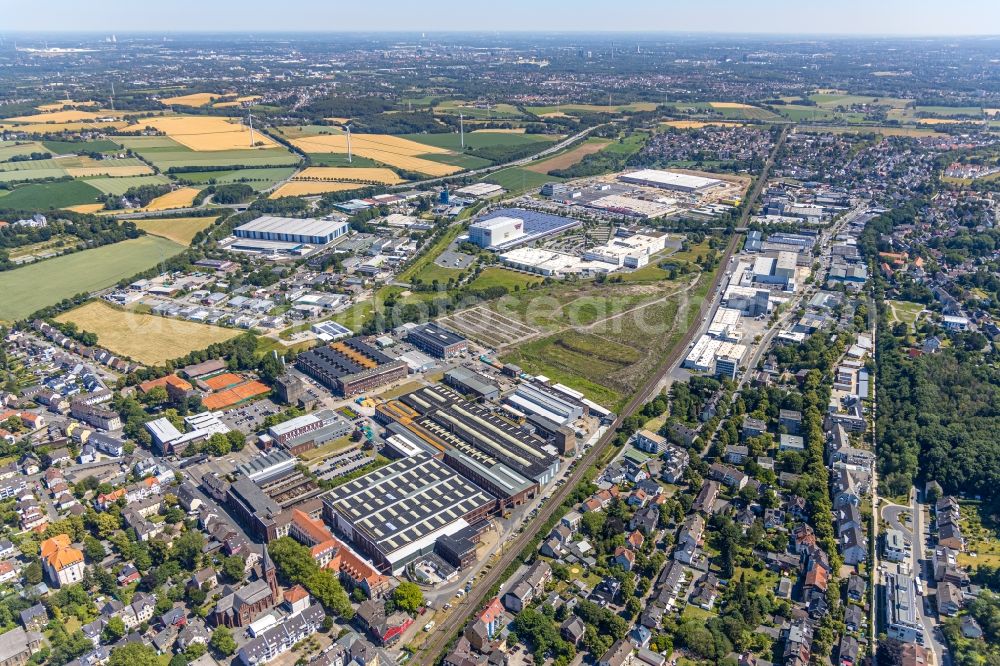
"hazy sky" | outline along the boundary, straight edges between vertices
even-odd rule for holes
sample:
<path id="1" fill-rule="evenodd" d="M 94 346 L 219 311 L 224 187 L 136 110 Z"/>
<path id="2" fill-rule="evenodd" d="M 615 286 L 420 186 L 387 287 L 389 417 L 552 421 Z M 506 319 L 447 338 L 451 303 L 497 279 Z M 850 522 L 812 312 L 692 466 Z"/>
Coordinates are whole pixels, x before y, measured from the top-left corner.
<path id="1" fill-rule="evenodd" d="M 494 3 L 481 0 L 166 0 L 157 3 L 150 0 L 33 0 L 0 0 L 0 31 L 87 31 L 110 32 L 145 31 L 342 31 L 452 30 L 503 31 L 676 31 L 817 34 L 916 34 L 921 35 L 1000 34 L 1000 0 L 765 0 L 502 0 Z"/>

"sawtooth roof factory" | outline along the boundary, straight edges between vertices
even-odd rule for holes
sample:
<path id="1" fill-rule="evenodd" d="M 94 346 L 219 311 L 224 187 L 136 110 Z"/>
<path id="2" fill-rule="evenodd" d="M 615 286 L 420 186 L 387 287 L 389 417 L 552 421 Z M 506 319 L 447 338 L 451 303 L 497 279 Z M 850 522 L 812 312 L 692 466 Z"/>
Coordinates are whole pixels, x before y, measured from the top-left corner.
<path id="1" fill-rule="evenodd" d="M 348 396 L 364 392 L 406 378 L 408 371 L 406 361 L 391 358 L 368 344 L 367 339 L 359 337 L 344 339 L 303 353 L 296 358 L 296 367 L 332 391 Z"/>
<path id="2" fill-rule="evenodd" d="M 399 572 L 408 562 L 433 551 L 438 538 L 457 533 L 486 517 L 496 506 L 496 499 L 429 453 L 421 453 L 394 462 L 329 492 L 323 499 L 323 517 L 349 538 L 384 572 Z"/>
<path id="3" fill-rule="evenodd" d="M 487 408 L 467 401 L 447 387 L 436 385 L 421 388 L 377 406 L 374 418 L 391 434 L 389 440 L 401 440 L 402 446 L 442 456 L 447 463 L 497 497 L 501 508 L 518 505 L 534 496 L 540 486 L 550 482 L 559 468 L 558 444 L 536 436 L 521 427 L 500 418 Z M 563 437 L 573 438 L 572 431 L 562 433 Z"/>

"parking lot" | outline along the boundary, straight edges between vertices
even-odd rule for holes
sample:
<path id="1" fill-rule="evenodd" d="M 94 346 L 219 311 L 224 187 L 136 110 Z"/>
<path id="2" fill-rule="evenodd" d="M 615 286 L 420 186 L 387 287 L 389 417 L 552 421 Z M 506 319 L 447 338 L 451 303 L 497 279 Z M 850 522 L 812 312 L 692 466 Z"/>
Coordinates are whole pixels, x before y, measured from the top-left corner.
<path id="1" fill-rule="evenodd" d="M 220 419 L 231 429 L 246 433 L 253 433 L 258 431 L 266 417 L 281 412 L 281 408 L 270 399 L 266 398 L 225 412 L 220 415 Z"/>

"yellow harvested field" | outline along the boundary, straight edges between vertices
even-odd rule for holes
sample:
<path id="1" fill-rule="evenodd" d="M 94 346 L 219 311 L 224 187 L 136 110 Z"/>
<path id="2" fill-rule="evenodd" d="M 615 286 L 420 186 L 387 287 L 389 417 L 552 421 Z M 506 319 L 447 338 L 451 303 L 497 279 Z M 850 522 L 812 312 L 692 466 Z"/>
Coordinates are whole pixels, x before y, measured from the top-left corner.
<path id="1" fill-rule="evenodd" d="M 344 124 L 350 121 L 350 118 L 340 117 L 326 117 L 325 120 L 335 123 L 340 124 Z"/>
<path id="2" fill-rule="evenodd" d="M 149 212 L 167 210 L 175 208 L 187 207 L 192 205 L 195 197 L 201 189 L 192 187 L 183 187 L 163 195 L 152 200 L 148 206 L 131 212 Z"/>
<path id="3" fill-rule="evenodd" d="M 218 217 L 197 217 L 163 218 L 158 217 L 135 220 L 136 226 L 150 234 L 166 238 L 182 245 L 189 246 L 193 238 L 197 233 L 211 226 Z"/>
<path id="4" fill-rule="evenodd" d="M 564 112 L 558 111 L 556 112 L 550 112 L 539 114 L 538 113 L 539 117 L 546 118 L 568 118 L 575 117 Z"/>
<path id="5" fill-rule="evenodd" d="M 92 214 L 104 210 L 104 204 L 100 203 L 95 203 L 91 204 L 82 204 L 66 207 L 65 210 L 71 211 L 84 214 Z"/>
<path id="6" fill-rule="evenodd" d="M 486 128 L 473 130 L 473 133 L 489 133 L 524 134 L 527 129 L 522 127 L 520 128 Z"/>
<path id="7" fill-rule="evenodd" d="M 211 344 L 223 342 L 239 335 L 241 331 L 180 320 L 119 310 L 102 301 L 92 301 L 56 317 L 59 322 L 73 321 L 80 329 L 95 333 L 101 346 L 113 352 L 146 364 L 159 364 L 171 359 L 182 357 L 195 350 L 203 349 Z"/>
<path id="8" fill-rule="evenodd" d="M 96 125 L 101 129 L 109 131 L 123 128 L 129 124 L 124 121 L 114 121 L 101 123 L 91 122 L 40 123 L 26 124 L 0 124 L 0 131 L 4 130 L 31 133 L 76 132 L 86 130 L 94 130 Z"/>
<path id="9" fill-rule="evenodd" d="M 207 116 L 202 117 L 190 116 L 163 116 L 154 118 L 142 119 L 137 124 L 128 127 L 127 131 L 131 132 L 147 127 L 161 131 L 171 139 L 194 151 L 213 151 L 249 149 L 260 147 L 272 148 L 278 146 L 272 139 L 259 131 L 255 131 L 253 136 L 255 145 L 250 146 L 250 132 L 248 127 L 223 117 Z"/>
<path id="10" fill-rule="evenodd" d="M 352 134 L 351 138 L 352 150 L 354 154 L 406 170 L 416 171 L 433 176 L 445 176 L 463 170 L 459 167 L 423 159 L 418 155 L 435 154 L 453 154 L 449 150 L 424 144 L 394 136 L 381 134 Z M 346 135 L 341 133 L 310 136 L 294 139 L 290 142 L 301 150 L 308 153 L 347 153 Z"/>
<path id="11" fill-rule="evenodd" d="M 344 191 L 361 188 L 365 185 L 355 183 L 328 181 L 291 181 L 281 186 L 268 197 L 271 199 L 277 199 L 282 197 L 295 196 L 311 196 L 320 195 L 331 192 Z"/>
<path id="12" fill-rule="evenodd" d="M 329 181 L 344 181 L 374 183 L 392 185 L 404 182 L 395 172 L 388 168 L 374 167 L 361 167 L 357 168 L 345 167 L 307 167 L 292 178 L 296 181 L 310 180 Z"/>
<path id="13" fill-rule="evenodd" d="M 247 96 L 239 97 L 234 100 L 214 103 L 212 108 L 229 108 L 238 106 L 247 103 L 255 102 L 261 98 L 261 96 L 253 95 L 255 96 Z"/>
<path id="14" fill-rule="evenodd" d="M 672 120 L 661 123 L 663 125 L 680 129 L 698 129 L 710 126 L 717 126 L 736 127 L 743 126 L 743 123 L 735 123 L 720 121 L 707 121 L 685 120 Z"/>
<path id="15" fill-rule="evenodd" d="M 52 103 L 39 105 L 34 108 L 42 112 L 49 112 L 61 110 L 66 106 L 83 107 L 89 107 L 96 106 L 99 104 L 92 100 L 79 102 L 69 99 L 65 99 Z"/>
<path id="16" fill-rule="evenodd" d="M 742 103 L 728 102 L 709 102 L 709 105 L 714 108 L 725 109 L 746 109 L 755 108 L 751 105 Z"/>
<path id="17" fill-rule="evenodd" d="M 956 124 L 966 122 L 970 122 L 957 119 L 933 118 L 920 118 L 915 122 L 922 125 Z"/>
<path id="18" fill-rule="evenodd" d="M 546 174 L 554 170 L 568 168 L 578 163 L 586 156 L 598 152 L 610 143 L 610 141 L 604 140 L 591 140 L 551 158 L 540 161 L 524 167 L 527 171 L 532 171 L 537 173 Z"/>
<path id="19" fill-rule="evenodd" d="M 88 121 L 94 122 L 101 118 L 120 115 L 113 112 L 99 112 L 76 110 L 68 110 L 64 111 L 58 111 L 7 118 L 6 120 L 10 122 L 25 123 L 58 123 Z"/>
<path id="20" fill-rule="evenodd" d="M 134 165 L 130 166 L 112 166 L 104 167 L 100 166 L 86 167 L 75 167 L 65 168 L 67 175 L 76 178 L 83 178 L 99 176 L 103 176 L 120 177 L 129 176 L 150 175 L 154 173 L 152 169 L 145 165 Z"/>
<path id="21" fill-rule="evenodd" d="M 163 98 L 158 101 L 165 105 L 171 105 L 195 107 L 200 107 L 210 104 L 213 100 L 218 99 L 222 95 L 213 93 L 192 93 L 192 94 Z"/>

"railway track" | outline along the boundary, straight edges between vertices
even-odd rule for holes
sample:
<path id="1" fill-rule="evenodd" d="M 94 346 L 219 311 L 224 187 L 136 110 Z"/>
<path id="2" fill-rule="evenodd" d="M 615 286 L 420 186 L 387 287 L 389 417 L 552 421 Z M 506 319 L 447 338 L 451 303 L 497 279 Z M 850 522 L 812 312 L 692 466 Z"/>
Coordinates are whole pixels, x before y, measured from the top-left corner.
<path id="1" fill-rule="evenodd" d="M 475 611 L 483 607 L 487 596 L 498 583 L 505 570 L 520 556 L 522 551 L 559 508 L 573 488 L 580 483 L 587 471 L 608 449 L 624 419 L 632 415 L 653 396 L 662 380 L 680 359 L 700 329 L 698 322 L 711 311 L 717 291 L 742 234 L 737 232 L 733 234 L 719 263 L 707 296 L 702 302 L 692 324 L 653 374 L 633 396 L 598 442 L 586 452 L 564 484 L 557 488 L 550 499 L 542 504 L 536 515 L 505 548 L 500 558 L 480 582 L 475 585 L 455 608 L 451 615 L 439 624 L 434 633 L 415 654 L 411 662 L 418 666 L 429 666 L 435 664 L 453 636 L 463 627 Z M 776 155 L 787 136 L 789 128 L 785 126 L 747 197 L 747 204 L 740 218 L 739 227 L 745 226 L 754 202 L 762 190 Z"/>

